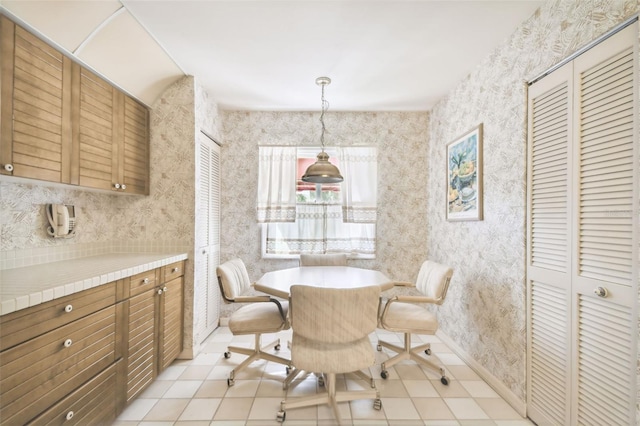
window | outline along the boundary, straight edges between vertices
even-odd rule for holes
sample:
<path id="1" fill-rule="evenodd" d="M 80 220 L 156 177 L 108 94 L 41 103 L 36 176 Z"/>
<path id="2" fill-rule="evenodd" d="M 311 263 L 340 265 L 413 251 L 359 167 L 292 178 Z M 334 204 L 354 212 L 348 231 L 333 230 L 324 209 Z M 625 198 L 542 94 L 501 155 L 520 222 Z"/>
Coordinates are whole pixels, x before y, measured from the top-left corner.
<path id="1" fill-rule="evenodd" d="M 346 179 L 341 184 L 310 184 L 300 180 L 306 168 L 315 161 L 320 148 L 260 147 L 260 167 L 258 189 L 258 221 L 262 223 L 262 257 L 295 258 L 302 253 L 346 253 L 352 257 L 373 258 L 375 254 L 375 230 L 377 175 L 377 150 L 370 147 L 354 147 L 325 149 Z"/>

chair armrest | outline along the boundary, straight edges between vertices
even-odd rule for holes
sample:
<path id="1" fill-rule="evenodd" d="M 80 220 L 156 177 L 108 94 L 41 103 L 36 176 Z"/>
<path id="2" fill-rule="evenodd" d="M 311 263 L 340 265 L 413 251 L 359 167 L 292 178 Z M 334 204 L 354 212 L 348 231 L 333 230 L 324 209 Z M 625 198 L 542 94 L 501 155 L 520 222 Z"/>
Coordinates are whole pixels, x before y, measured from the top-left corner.
<path id="1" fill-rule="evenodd" d="M 263 302 L 267 302 L 271 301 L 269 296 L 265 295 L 264 296 L 260 295 L 258 296 L 238 296 L 232 300 L 236 303 L 246 303 Z"/>
<path id="2" fill-rule="evenodd" d="M 397 295 L 387 300 L 379 316 L 379 323 L 382 324 L 386 316 L 391 304 L 396 302 L 411 303 L 438 303 L 435 299 L 429 297 L 421 296 L 411 296 Z"/>
<path id="3" fill-rule="evenodd" d="M 390 300 L 408 303 L 435 303 L 439 302 L 435 299 L 430 297 L 422 296 L 403 295 L 399 295 L 397 296 L 396 296 Z"/>

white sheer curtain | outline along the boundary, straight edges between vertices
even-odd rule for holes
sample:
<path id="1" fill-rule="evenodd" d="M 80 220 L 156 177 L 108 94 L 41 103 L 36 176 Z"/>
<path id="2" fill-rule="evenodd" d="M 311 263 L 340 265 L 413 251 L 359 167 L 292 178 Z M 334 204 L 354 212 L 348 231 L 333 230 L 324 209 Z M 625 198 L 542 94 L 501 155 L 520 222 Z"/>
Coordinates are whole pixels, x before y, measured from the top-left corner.
<path id="1" fill-rule="evenodd" d="M 286 210 L 282 206 L 290 204 L 281 202 L 277 208 L 263 208 L 265 213 L 271 212 L 271 220 L 264 220 L 263 251 L 265 255 L 282 256 L 293 256 L 303 253 L 345 253 L 373 259 L 375 252 L 375 246 L 377 206 L 377 149 L 368 147 L 346 147 L 339 149 L 339 167 L 345 179 L 340 185 L 342 203 L 300 203 L 295 206 L 295 193 L 293 197 L 295 208 L 294 220 L 289 220 L 290 208 L 286 209 L 287 215 L 279 214 Z M 261 147 L 260 161 L 261 165 L 260 179 L 271 178 L 270 183 L 275 182 L 273 168 L 282 168 L 283 162 L 280 155 L 263 155 Z M 277 194 L 276 189 L 260 181 L 258 186 Z M 260 205 L 269 206 L 265 197 L 259 198 L 259 219 L 260 217 Z M 268 166 L 264 162 L 279 161 L 279 166 Z M 285 216 L 287 220 L 279 220 L 277 216 Z M 262 169 L 271 171 L 263 173 Z M 295 190 L 295 182 L 291 185 Z M 283 156 L 288 158 L 289 154 Z"/>
<path id="2" fill-rule="evenodd" d="M 296 147 L 259 146 L 259 170 L 257 200 L 257 221 L 261 223 L 276 222 L 294 222 L 296 218 L 296 176 L 297 152 Z"/>
<path id="3" fill-rule="evenodd" d="M 345 179 L 341 187 L 343 220 L 347 223 L 375 223 L 377 215 L 377 149 L 373 147 L 343 147 L 338 150 L 341 171 Z"/>

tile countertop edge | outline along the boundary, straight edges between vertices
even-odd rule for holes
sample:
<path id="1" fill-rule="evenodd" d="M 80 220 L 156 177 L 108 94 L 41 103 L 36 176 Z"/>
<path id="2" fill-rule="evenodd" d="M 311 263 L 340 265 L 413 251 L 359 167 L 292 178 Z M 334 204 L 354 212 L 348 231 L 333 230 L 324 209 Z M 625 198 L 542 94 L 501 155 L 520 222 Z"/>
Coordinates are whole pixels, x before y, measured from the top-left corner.
<path id="1" fill-rule="evenodd" d="M 150 260 L 146 259 L 141 263 L 132 265 L 128 264 L 122 269 L 117 267 L 112 270 L 94 275 L 80 274 L 66 282 L 61 284 L 57 283 L 49 286 L 43 285 L 43 288 L 17 296 L 0 296 L 0 316 L 24 309 L 85 290 L 105 284 L 177 262 L 188 259 L 188 255 L 184 253 L 155 254 L 151 253 L 140 253 L 146 258 L 155 258 Z M 96 262 L 100 262 L 101 255 L 88 258 L 80 258 L 85 261 L 89 258 Z M 0 271 L 5 277 L 12 269 Z M 122 253 L 123 259 L 132 255 L 131 253 Z M 47 264 L 36 265 L 40 268 L 46 267 Z M 54 263 L 58 266 L 65 261 Z"/>

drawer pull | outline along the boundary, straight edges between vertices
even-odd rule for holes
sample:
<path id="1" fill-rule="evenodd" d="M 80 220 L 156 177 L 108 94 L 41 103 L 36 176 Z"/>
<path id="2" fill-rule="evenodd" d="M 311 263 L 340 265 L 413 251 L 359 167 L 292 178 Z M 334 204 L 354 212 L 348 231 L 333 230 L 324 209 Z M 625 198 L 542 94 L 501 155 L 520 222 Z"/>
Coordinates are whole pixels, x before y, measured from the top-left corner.
<path id="1" fill-rule="evenodd" d="M 149 278 L 145 278 L 141 281 L 145 284 L 148 284 L 150 282 Z"/>
<path id="2" fill-rule="evenodd" d="M 172 273 L 176 273 L 180 271 L 180 268 L 178 267 L 176 267 L 172 269 Z"/>
<path id="3" fill-rule="evenodd" d="M 125 190 L 126 188 L 126 184 L 122 184 L 121 187 L 122 190 Z"/>
<path id="4" fill-rule="evenodd" d="M 162 290 L 164 290 L 162 291 L 166 293 L 168 289 L 165 285 Z"/>
<path id="5" fill-rule="evenodd" d="M 163 289 L 158 289 L 157 292 L 158 295 L 162 295 L 163 291 Z"/>
<path id="6" fill-rule="evenodd" d="M 115 183 L 114 186 L 115 189 L 120 189 L 121 185 L 119 183 Z"/>
<path id="7" fill-rule="evenodd" d="M 65 305 L 64 311 L 68 313 L 72 311 L 73 310 L 73 306 L 70 304 L 66 306 Z"/>
<path id="8" fill-rule="evenodd" d="M 67 348 L 71 346 L 73 342 L 72 341 L 71 339 L 66 339 L 64 343 L 64 347 Z"/>
<path id="9" fill-rule="evenodd" d="M 73 418 L 74 414 L 74 412 L 73 411 L 69 411 L 66 415 L 66 420 L 71 420 Z"/>

